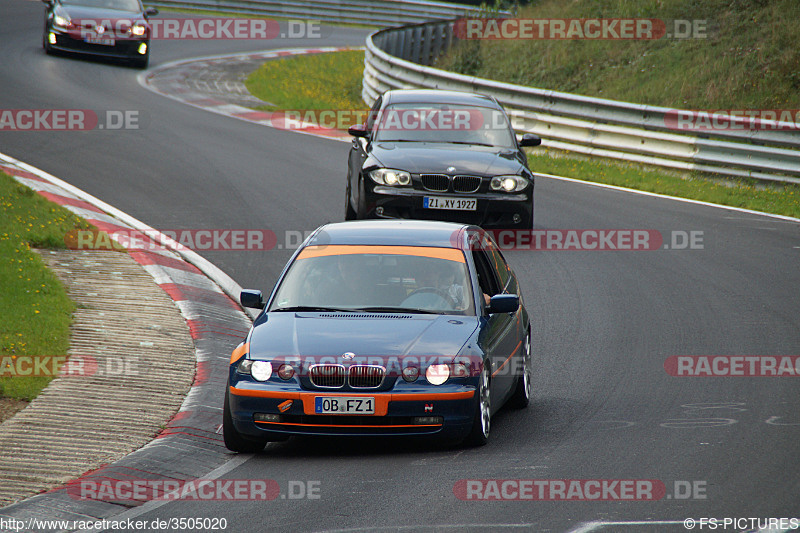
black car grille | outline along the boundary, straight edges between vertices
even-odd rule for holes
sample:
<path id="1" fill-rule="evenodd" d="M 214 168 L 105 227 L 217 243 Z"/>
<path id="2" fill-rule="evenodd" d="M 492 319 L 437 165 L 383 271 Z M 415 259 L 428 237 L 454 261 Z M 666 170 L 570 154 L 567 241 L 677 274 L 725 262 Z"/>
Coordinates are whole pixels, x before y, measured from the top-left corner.
<path id="1" fill-rule="evenodd" d="M 356 388 L 376 388 L 380 386 L 383 381 L 386 372 L 384 367 L 372 365 L 354 365 L 349 368 L 348 382 L 351 387 Z"/>
<path id="2" fill-rule="evenodd" d="M 420 177 L 424 188 L 430 191 L 439 192 L 446 192 L 449 188 L 449 178 L 447 175 L 439 174 L 421 174 Z"/>
<path id="3" fill-rule="evenodd" d="M 342 388 L 345 382 L 346 370 L 343 365 L 313 365 L 310 370 L 310 380 L 315 386 L 327 388 Z"/>
<path id="4" fill-rule="evenodd" d="M 453 188 L 455 192 L 464 193 L 475 193 L 480 187 L 482 180 L 479 176 L 455 176 L 453 179 Z"/>
<path id="5" fill-rule="evenodd" d="M 329 364 L 327 365 L 315 365 L 311 367 L 309 375 L 312 385 L 322 388 L 342 388 L 346 381 L 353 388 L 379 388 L 383 381 L 386 373 L 385 367 L 374 365 L 353 365 L 346 369 L 343 365 Z"/>

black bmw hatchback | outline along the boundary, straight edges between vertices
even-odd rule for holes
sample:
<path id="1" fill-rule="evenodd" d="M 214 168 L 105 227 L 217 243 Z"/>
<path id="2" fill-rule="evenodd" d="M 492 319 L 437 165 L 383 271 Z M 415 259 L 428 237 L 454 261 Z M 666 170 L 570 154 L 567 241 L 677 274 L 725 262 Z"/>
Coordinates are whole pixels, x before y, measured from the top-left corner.
<path id="1" fill-rule="evenodd" d="M 159 12 L 154 8 L 145 9 L 140 0 L 42 0 L 46 5 L 44 29 L 42 44 L 45 51 L 49 54 L 59 51 L 70 52 L 127 60 L 139 68 L 145 68 L 149 60 L 149 51 L 152 28 L 147 19 Z"/>
<path id="2" fill-rule="evenodd" d="M 350 150 L 346 191 L 346 219 L 381 218 L 403 218 L 471 223 L 487 228 L 532 229 L 534 216 L 534 180 L 521 147 L 539 145 L 542 139 L 529 133 L 517 138 L 503 109 L 493 97 L 470 93 L 436 90 L 390 90 L 377 99 L 368 115 L 367 122 L 350 128 L 349 133 L 354 136 Z"/>

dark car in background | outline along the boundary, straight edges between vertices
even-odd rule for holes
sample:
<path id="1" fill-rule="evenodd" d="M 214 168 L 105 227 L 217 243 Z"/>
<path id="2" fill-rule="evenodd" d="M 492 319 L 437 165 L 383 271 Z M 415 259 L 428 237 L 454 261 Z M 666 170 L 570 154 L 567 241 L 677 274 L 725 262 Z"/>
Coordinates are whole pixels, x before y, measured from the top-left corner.
<path id="1" fill-rule="evenodd" d="M 370 111 L 366 123 L 351 127 L 348 132 L 354 136 L 349 156 L 346 190 L 346 219 L 381 218 L 404 218 L 446 221 L 475 224 L 485 228 L 532 229 L 534 217 L 534 181 L 522 147 L 540 145 L 541 138 L 528 133 L 518 139 L 503 108 L 490 96 L 461 92 L 437 90 L 390 90 L 377 99 Z"/>
<path id="2" fill-rule="evenodd" d="M 71 52 L 125 60 L 140 68 L 146 68 L 149 61 L 152 28 L 147 19 L 159 12 L 154 8 L 145 9 L 139 0 L 42 0 L 46 5 L 44 28 L 42 44 L 46 53 L 51 54 L 55 52 Z"/>
<path id="3" fill-rule="evenodd" d="M 266 302 L 258 290 L 241 291 L 242 306 L 262 309 L 247 336 L 231 355 L 223 412 L 223 433 L 226 446 L 236 452 L 256 452 L 268 442 L 284 440 L 294 435 L 418 436 L 482 446 L 489 439 L 491 416 L 506 403 L 522 409 L 530 403 L 532 386 L 529 318 L 516 277 L 489 235 L 479 227 L 441 222 L 368 220 L 330 224 L 317 229 L 292 256 Z"/>

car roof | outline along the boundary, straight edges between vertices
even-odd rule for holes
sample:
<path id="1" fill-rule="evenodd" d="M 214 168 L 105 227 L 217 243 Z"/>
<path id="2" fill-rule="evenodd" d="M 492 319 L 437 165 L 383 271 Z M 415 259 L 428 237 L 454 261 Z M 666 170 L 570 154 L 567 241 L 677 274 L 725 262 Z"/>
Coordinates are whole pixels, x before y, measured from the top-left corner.
<path id="1" fill-rule="evenodd" d="M 478 227 L 464 224 L 436 221 L 406 220 L 364 220 L 328 224 L 317 229 L 307 242 L 306 246 L 335 245 L 369 245 L 434 247 L 464 249 L 464 231 L 468 229 L 480 231 Z"/>
<path id="2" fill-rule="evenodd" d="M 387 91 L 384 95 L 384 100 L 383 105 L 401 103 L 429 103 L 463 105 L 470 105 L 483 107 L 500 108 L 499 104 L 492 97 L 476 93 L 429 89 L 400 89 Z"/>

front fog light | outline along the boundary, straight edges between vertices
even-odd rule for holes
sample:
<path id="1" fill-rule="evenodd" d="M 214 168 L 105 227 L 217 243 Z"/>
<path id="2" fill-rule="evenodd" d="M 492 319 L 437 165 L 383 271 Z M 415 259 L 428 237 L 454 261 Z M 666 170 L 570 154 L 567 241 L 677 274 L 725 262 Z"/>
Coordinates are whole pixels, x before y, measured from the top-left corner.
<path id="1" fill-rule="evenodd" d="M 271 376 L 272 372 L 272 364 L 268 361 L 253 361 L 252 366 L 251 364 L 250 372 L 254 379 L 260 381 L 264 381 L 268 380 Z"/>
<path id="2" fill-rule="evenodd" d="M 48 35 L 48 40 L 49 44 L 54 45 L 56 44 L 56 37 L 54 33 L 50 32 Z"/>
<path id="3" fill-rule="evenodd" d="M 254 413 L 254 422 L 281 422 L 281 416 L 277 414 L 261 413 Z"/>
<path id="4" fill-rule="evenodd" d="M 440 385 L 446 382 L 450 374 L 449 366 L 446 364 L 437 364 L 435 365 L 430 365 L 426 371 L 426 378 L 428 382 L 434 385 Z"/>
<path id="5" fill-rule="evenodd" d="M 141 43 L 138 48 L 138 53 L 141 55 L 145 55 L 147 51 L 147 44 L 145 43 Z"/>
<path id="6" fill-rule="evenodd" d="M 443 417 L 433 416 L 423 416 L 421 417 L 412 417 L 412 424 L 417 425 L 443 425 Z"/>

